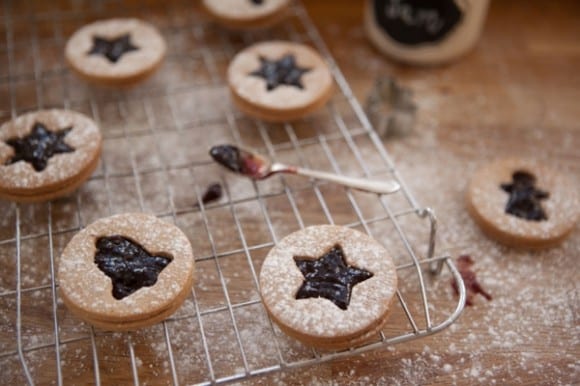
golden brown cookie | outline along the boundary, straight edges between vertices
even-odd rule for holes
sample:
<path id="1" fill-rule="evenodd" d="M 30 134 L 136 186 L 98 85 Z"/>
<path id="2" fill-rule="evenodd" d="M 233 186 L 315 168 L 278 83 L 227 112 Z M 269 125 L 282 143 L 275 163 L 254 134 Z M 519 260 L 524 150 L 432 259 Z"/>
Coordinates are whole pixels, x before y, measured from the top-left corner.
<path id="1" fill-rule="evenodd" d="M 102 137 L 95 122 L 82 114 L 65 110 L 52 109 L 33 112 L 22 115 L 0 126 L 0 198 L 22 202 L 43 201 L 66 195 L 80 186 L 92 173 L 97 165 L 101 151 Z"/>
<path id="2" fill-rule="evenodd" d="M 483 167 L 474 174 L 468 188 L 466 198 L 468 210 L 481 229 L 490 237 L 510 246 L 536 248 L 553 246 L 563 240 L 573 229 L 580 213 L 580 204 L 576 188 L 560 174 L 550 169 L 538 161 L 508 158 L 495 161 Z"/>
<path id="3" fill-rule="evenodd" d="M 99 21 L 86 25 L 75 32 L 68 41 L 65 48 L 65 56 L 68 63 L 75 72 L 87 80 L 99 83 L 113 85 L 130 84 L 138 82 L 154 72 L 161 63 L 166 51 L 165 41 L 157 29 L 148 23 L 135 18 L 118 18 Z"/>
<path id="4" fill-rule="evenodd" d="M 278 122 L 297 119 L 309 114 L 325 105 L 332 94 L 333 84 L 331 73 L 327 65 L 320 55 L 310 47 L 296 43 L 280 41 L 270 41 L 256 44 L 247 48 L 236 55 L 230 64 L 228 70 L 228 81 L 234 103 L 240 110 L 249 115 L 268 121 Z"/>
<path id="5" fill-rule="evenodd" d="M 191 246 L 187 238 L 180 229 L 151 215 L 140 213 L 127 213 L 113 216 L 96 221 L 75 235 L 64 249 L 59 262 L 58 279 L 61 296 L 65 304 L 75 315 L 89 323 L 108 330 L 127 330 L 139 328 L 159 322 L 177 310 L 189 294 L 193 282 L 194 258 Z"/>
<path id="6" fill-rule="evenodd" d="M 264 305 L 271 317 L 284 332 L 308 345 L 325 349 L 341 349 L 362 344 L 382 328 L 392 307 L 397 287 L 396 269 L 391 258 L 383 246 L 367 235 L 345 227 L 326 225 L 320 225 L 306 228 L 288 235 L 269 252 L 262 266 L 260 274 L 260 289 Z"/>
<path id="7" fill-rule="evenodd" d="M 211 17 L 220 24 L 228 28 L 235 29 L 247 29 L 267 27 L 277 23 L 286 15 L 290 0 L 203 0 L 203 6 Z"/>

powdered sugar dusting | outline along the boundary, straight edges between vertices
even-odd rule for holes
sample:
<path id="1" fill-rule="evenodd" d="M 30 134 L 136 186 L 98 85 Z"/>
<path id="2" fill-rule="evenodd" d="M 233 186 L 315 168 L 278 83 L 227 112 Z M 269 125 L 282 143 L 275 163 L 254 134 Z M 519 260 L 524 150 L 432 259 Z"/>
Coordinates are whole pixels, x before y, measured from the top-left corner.
<path id="1" fill-rule="evenodd" d="M 178 228 L 150 215 L 134 213 L 113 216 L 99 220 L 75 235 L 63 252 L 60 262 L 58 277 L 63 297 L 75 311 L 87 314 L 92 319 L 121 322 L 139 320 L 157 314 L 170 307 L 172 302 L 185 291 L 190 282 L 193 269 L 193 256 L 190 243 L 183 233 Z M 150 287 L 144 287 L 131 295 L 119 300 L 113 299 L 111 280 L 94 264 L 95 238 L 106 235 L 122 235 L 136 241 L 151 253 L 163 253 L 171 256 L 172 261 L 159 275 L 156 284 Z"/>
<path id="2" fill-rule="evenodd" d="M 555 55 L 548 55 L 549 30 L 560 31 L 558 23 L 512 23 L 512 16 L 525 17 L 536 12 L 546 19 L 560 15 L 565 30 L 574 16 L 565 16 L 566 6 L 503 7 L 498 1 L 479 48 L 466 58 L 445 68 L 413 69 L 399 67 L 371 52 L 361 27 L 346 29 L 341 20 L 331 20 L 334 36 L 327 40 L 335 54 L 342 53 L 340 62 L 356 66 L 346 79 L 364 73 L 365 80 L 351 83 L 362 91 L 374 75 L 387 73 L 413 89 L 420 109 L 416 131 L 407 138 L 385 143 L 400 173 L 422 205 L 433 207 L 440 223 L 437 255 L 449 251 L 440 246 L 451 245 L 450 254 L 468 253 L 477 259 L 476 272 L 483 285 L 495 296 L 492 303 L 478 298 L 448 330 L 432 337 L 415 340 L 328 363 L 266 374 L 240 383 L 271 385 L 362 385 L 373 384 L 396 385 L 432 384 L 489 385 L 522 384 L 557 385 L 576 384 L 580 378 L 578 340 L 579 299 L 577 285 L 577 264 L 580 239 L 577 228 L 561 246 L 537 253 L 513 251 L 485 238 L 464 208 L 465 183 L 477 168 L 493 158 L 512 154 L 516 150 L 523 155 L 549 161 L 578 187 L 579 166 L 577 160 L 578 87 L 570 73 L 576 63 L 572 34 L 559 34 Z M 191 310 L 168 323 L 169 336 L 179 384 L 203 382 L 210 378 L 207 360 L 214 360 L 213 351 L 206 355 L 198 320 Z M 61 363 L 64 384 L 82 384 L 95 379 L 89 328 L 68 313 L 58 302 Z M 257 355 L 257 366 L 279 363 L 273 340 L 280 343 L 283 358 L 289 362 L 312 359 L 312 352 L 290 338 L 269 339 L 268 324 L 252 327 L 254 309 L 234 306 L 234 310 L 249 359 Z M 162 334 L 151 334 L 149 329 L 142 332 L 146 339 L 134 340 L 139 383 L 172 383 L 169 348 Z M 8 344 L 8 355 L 0 359 L 1 379 L 7 384 L 27 383 L 15 346 L 15 321 L 14 270 L 6 271 L 0 331 Z M 104 334 L 97 330 L 96 338 L 101 382 L 132 383 L 131 365 L 127 348 L 127 334 Z M 214 42 L 223 43 L 225 36 L 206 24 L 191 25 L 188 18 L 196 12 L 182 12 L 176 7 L 167 8 L 169 20 L 164 12 L 152 12 L 147 15 L 164 25 L 164 34 L 178 36 L 192 46 Z M 227 310 L 221 310 L 224 317 L 203 322 L 216 321 L 209 350 L 227 351 L 223 358 L 238 357 L 227 373 L 243 376 L 246 371 L 240 361 Z M 57 383 L 54 347 L 25 351 L 25 359 L 37 384 Z M 46 321 L 45 336 L 53 337 L 51 295 L 46 302 L 39 302 L 36 298 L 24 299 L 23 332 L 30 335 L 36 319 Z M 441 277 L 427 278 L 430 310 L 439 317 L 454 300 L 446 271 Z M 209 315 L 224 305 L 223 296 L 217 271 L 208 276 L 206 293 L 195 287 L 201 312 Z M 282 210 L 268 209 L 276 224 L 277 235 L 282 236 L 296 227 L 289 204 Z M 16 246 L 9 239 L 15 236 L 12 205 L 5 223 L 5 261 L 13 264 Z M 45 231 L 46 221 L 21 216 L 23 228 L 32 228 L 39 234 Z M 91 96 L 82 84 L 68 84 L 73 100 Z M 15 48 L 27 50 L 30 33 L 14 33 Z M 16 13 L 21 7 L 12 7 L 13 26 L 24 31 L 29 24 Z M 32 83 L 22 78 L 16 84 L 18 93 Z M 188 196 L 188 178 L 175 192 Z M 36 85 L 42 88 L 61 80 L 51 77 Z M 158 363 L 158 370 L 148 372 L 148 356 Z M 28 340 L 32 345 L 50 342 L 35 335 Z M 172 79 L 190 80 L 177 71 L 169 71 Z M 47 258 L 46 245 L 39 247 L 37 259 Z M 97 207 L 104 203 L 96 198 L 98 189 L 90 189 Z M 22 261 L 24 276 L 34 263 Z M 199 31 L 204 40 L 191 37 L 191 29 Z M 514 33 L 523 29 L 535 32 L 527 36 Z M 261 252 L 251 250 L 252 259 L 261 259 Z M 158 114 L 159 123 L 169 119 L 165 113 Z M 335 7 L 339 14 L 351 11 L 345 7 Z M 197 235 L 201 223 L 196 223 L 191 233 Z M 71 337 L 84 336 L 84 340 L 68 342 Z M 187 75 L 198 76 L 202 71 L 187 71 Z M 223 52 L 212 46 L 207 53 Z M 155 105 L 161 98 L 144 101 Z M 283 24 L 283 31 L 295 29 Z M 236 288 L 234 278 L 227 285 Z M 270 348 L 262 357 L 264 345 Z M 217 65 L 224 65 L 220 54 Z M 394 211 L 406 208 L 393 205 Z M 34 215 L 46 209 L 42 205 Z"/>
<path id="3" fill-rule="evenodd" d="M 264 303 L 276 320 L 286 327 L 312 339 L 333 338 L 339 341 L 353 335 L 358 335 L 367 331 L 378 323 L 385 317 L 396 289 L 397 279 L 392 261 L 380 244 L 364 234 L 347 228 L 335 226 L 313 226 L 287 236 L 271 250 L 263 264 L 260 274 L 261 291 Z M 296 299 L 295 294 L 305 278 L 295 265 L 294 256 L 317 258 L 337 244 L 343 248 L 345 258 L 348 264 L 373 273 L 373 277 L 360 283 L 353 287 L 351 300 L 346 312 L 323 298 Z"/>
<path id="4" fill-rule="evenodd" d="M 304 109 L 328 95 L 328 92 L 332 85 L 332 78 L 327 65 L 320 55 L 314 50 L 308 46 L 284 41 L 273 41 L 260 43 L 250 47 L 239 53 L 232 61 L 228 69 L 228 81 L 233 92 L 245 102 L 249 102 L 253 107 L 280 112 L 292 111 L 298 109 Z M 293 86 L 282 85 L 271 91 L 267 90 L 263 79 L 247 75 L 260 67 L 259 57 L 265 57 L 271 60 L 277 59 L 288 53 L 295 55 L 297 64 L 310 70 L 302 75 L 303 90 Z"/>
<path id="5" fill-rule="evenodd" d="M 87 25 L 76 31 L 67 43 L 65 53 L 68 61 L 81 73 L 91 77 L 116 78 L 120 79 L 148 71 L 159 63 L 165 54 L 166 45 L 161 35 L 154 26 L 138 19 L 128 18 L 126 19 L 110 19 L 98 21 Z M 93 36 L 96 35 L 112 39 L 124 34 L 130 34 L 131 41 L 138 49 L 125 54 L 122 59 L 113 65 L 103 55 L 87 55 L 93 44 Z"/>
<path id="6" fill-rule="evenodd" d="M 205 0 L 203 2 L 205 7 L 217 17 L 224 19 L 225 25 L 229 21 L 250 23 L 257 20 L 275 16 L 275 14 L 289 4 L 289 0 L 272 0 L 260 2 L 258 7 L 256 1 L 240 0 Z"/>
<path id="7" fill-rule="evenodd" d="M 71 111 L 53 109 L 51 110 L 42 110 L 22 115 L 12 121 L 7 122 L 0 127 L 0 188 L 8 193 L 13 192 L 42 190 L 48 187 L 65 185 L 78 176 L 94 163 L 100 152 L 101 144 L 101 134 L 94 121 L 79 113 Z M 36 121 L 44 124 L 48 130 L 54 131 L 72 127 L 71 131 L 64 138 L 65 143 L 74 148 L 73 152 L 54 155 L 49 161 L 46 169 L 41 172 L 36 172 L 28 162 L 17 162 L 13 164 L 6 164 L 7 160 L 15 154 L 13 148 L 4 142 L 9 139 L 16 137 L 20 138 L 28 135 Z"/>
<path id="8" fill-rule="evenodd" d="M 575 224 L 580 214 L 580 204 L 579 197 L 573 185 L 565 178 L 558 173 L 537 162 L 511 158 L 496 161 L 488 165 L 483 166 L 473 177 L 469 189 L 469 198 L 472 210 L 476 212 L 477 218 L 481 218 L 491 234 L 496 233 L 519 239 L 519 244 L 525 246 L 526 240 L 530 240 L 532 245 L 549 242 L 560 238 L 569 232 Z M 549 197 L 541 203 L 547 214 L 547 220 L 539 221 L 528 221 L 503 212 L 509 195 L 500 188 L 501 184 L 511 181 L 512 173 L 519 170 L 524 170 L 534 175 L 538 180 L 537 185 L 543 189 L 549 192 Z"/>

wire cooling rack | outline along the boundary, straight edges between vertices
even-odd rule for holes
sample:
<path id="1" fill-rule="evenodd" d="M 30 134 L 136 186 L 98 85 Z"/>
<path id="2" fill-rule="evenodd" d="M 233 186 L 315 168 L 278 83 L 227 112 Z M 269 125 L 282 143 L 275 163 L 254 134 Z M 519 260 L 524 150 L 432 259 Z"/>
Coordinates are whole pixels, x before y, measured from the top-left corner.
<path id="1" fill-rule="evenodd" d="M 316 364 L 436 333 L 453 323 L 463 308 L 465 292 L 461 284 L 459 300 L 432 283 L 439 280 L 426 272 L 445 274 L 463 283 L 449 256 L 435 253 L 436 221 L 432 211 L 419 205 L 408 190 L 301 4 L 293 4 L 291 14 L 282 24 L 263 32 L 229 33 L 207 21 L 191 1 L 119 1 L 42 2 L 30 1 L 5 1 L 0 13 L 3 40 L 0 44 L 0 118 L 3 122 L 31 109 L 58 107 L 84 112 L 98 122 L 104 135 L 104 149 L 99 168 L 87 183 L 72 196 L 47 203 L 19 205 L 0 201 L 0 384 L 126 384 L 205 384 L 230 382 L 280 370 Z M 281 237 L 300 228 L 319 223 L 339 224 L 364 231 L 383 243 L 396 262 L 401 285 L 387 326 L 369 345 L 331 354 L 310 349 L 282 334 L 267 316 L 260 301 L 257 276 L 265 254 Z M 59 256 L 66 243 L 79 229 L 101 217 L 127 211 L 147 211 L 179 226 L 190 237 L 196 256 L 196 282 L 186 303 L 167 321 L 132 333 L 113 333 L 95 329 L 72 316 L 62 304 L 55 279 Z M 309 118 L 289 124 L 267 124 L 242 116 L 230 103 L 224 77 L 227 65 L 235 53 L 252 42 L 271 39 L 293 40 L 315 46 L 329 62 L 337 87 L 334 96 L 326 108 Z M 67 37 L 80 26 L 96 19 L 136 15 L 158 26 L 168 43 L 168 56 L 162 68 L 152 78 L 132 89 L 105 89 L 88 85 L 71 75 L 61 59 Z M 402 184 L 402 191 L 388 196 L 379 196 L 293 176 L 274 177 L 257 183 L 227 173 L 211 162 L 206 150 L 215 143 L 238 143 L 261 151 L 279 160 L 355 176 L 394 178 Z M 225 186 L 225 196 L 217 202 L 204 204 L 200 198 L 207 186 L 215 181 Z"/>

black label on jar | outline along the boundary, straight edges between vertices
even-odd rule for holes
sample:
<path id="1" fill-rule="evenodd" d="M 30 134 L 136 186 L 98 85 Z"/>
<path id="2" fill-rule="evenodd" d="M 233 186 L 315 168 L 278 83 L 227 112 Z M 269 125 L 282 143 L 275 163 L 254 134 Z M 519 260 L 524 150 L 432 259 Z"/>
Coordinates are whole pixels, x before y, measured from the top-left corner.
<path id="1" fill-rule="evenodd" d="M 462 19 L 462 11 L 453 0 L 373 0 L 374 13 L 376 22 L 391 38 L 400 43 L 411 46 L 426 43 L 435 43 L 445 38 Z"/>

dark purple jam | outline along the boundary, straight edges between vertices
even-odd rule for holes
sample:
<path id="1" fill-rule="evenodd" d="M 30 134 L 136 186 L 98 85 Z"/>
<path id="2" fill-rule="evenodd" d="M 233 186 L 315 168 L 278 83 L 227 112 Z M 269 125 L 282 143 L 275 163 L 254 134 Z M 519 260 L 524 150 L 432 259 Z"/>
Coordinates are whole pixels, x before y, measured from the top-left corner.
<path id="1" fill-rule="evenodd" d="M 131 39 L 129 34 L 125 34 L 113 39 L 109 39 L 97 36 L 93 36 L 93 45 L 91 49 L 87 54 L 90 55 L 103 55 L 112 63 L 116 63 L 124 54 L 140 49 L 131 43 Z"/>
<path id="2" fill-rule="evenodd" d="M 210 155 L 216 162 L 230 170 L 237 173 L 242 173 L 243 162 L 241 157 L 239 148 L 229 145 L 220 145 L 214 146 L 210 149 Z"/>
<path id="3" fill-rule="evenodd" d="M 537 221 L 547 220 L 547 216 L 541 204 L 541 200 L 546 200 L 549 196 L 549 192 L 535 188 L 536 179 L 534 175 L 525 171 L 517 171 L 512 174 L 512 183 L 503 183 L 500 187 L 506 192 L 510 194 L 504 212 L 526 220 Z"/>
<path id="4" fill-rule="evenodd" d="M 264 2 L 264 0 L 249 0 L 255 5 L 262 5 Z"/>
<path id="5" fill-rule="evenodd" d="M 116 236 L 101 237 L 97 239 L 96 244 L 97 249 L 94 260 L 100 270 L 111 278 L 113 286 L 113 297 L 118 300 L 125 298 L 143 287 L 153 286 L 157 281 L 158 275 L 171 261 L 170 256 L 153 256 L 139 244 L 123 236 L 115 235 Z"/>
<path id="6" fill-rule="evenodd" d="M 463 280 L 466 291 L 466 300 L 465 304 L 468 306 L 472 306 L 475 295 L 480 294 L 488 301 L 492 301 L 492 296 L 487 292 L 484 289 L 478 281 L 475 273 L 471 268 L 474 262 L 470 255 L 461 255 L 456 260 L 457 264 L 457 268 Z M 459 287 L 454 278 L 451 282 L 452 287 L 456 295 L 459 296 Z"/>
<path id="7" fill-rule="evenodd" d="M 219 183 L 214 183 L 210 185 L 209 185 L 202 197 L 202 203 L 205 204 L 218 200 L 222 197 L 223 192 L 222 187 Z"/>
<path id="8" fill-rule="evenodd" d="M 296 87 L 300 89 L 304 88 L 301 79 L 303 74 L 310 71 L 312 69 L 299 67 L 296 62 L 295 56 L 291 54 L 287 54 L 278 60 L 270 60 L 262 56 L 259 58 L 261 67 L 248 75 L 261 77 L 266 80 L 266 87 L 269 92 L 281 85 L 287 85 Z"/>
<path id="9" fill-rule="evenodd" d="M 372 4 L 375 22 L 389 37 L 406 46 L 419 46 L 432 44 L 444 40 L 460 23 L 464 17 L 462 9 L 457 0 L 373 0 Z"/>
<path id="10" fill-rule="evenodd" d="M 218 163 L 231 171 L 255 178 L 259 178 L 263 177 L 261 174 L 261 170 L 264 165 L 263 160 L 254 156 L 250 153 L 242 150 L 235 146 L 231 145 L 218 145 L 212 147 L 210 150 L 210 156 Z"/>
<path id="11" fill-rule="evenodd" d="M 320 297 L 325 298 L 331 301 L 337 306 L 343 310 L 347 309 L 350 302 L 351 293 L 354 286 L 372 277 L 372 273 L 366 270 L 347 265 L 341 245 L 335 245 L 332 249 L 317 259 L 314 260 L 308 257 L 294 257 L 295 262 L 304 277 L 304 281 L 296 294 L 296 299 L 316 298 Z"/>
<path id="12" fill-rule="evenodd" d="M 12 164 L 21 161 L 29 162 L 37 172 L 43 171 L 47 166 L 48 160 L 56 154 L 73 152 L 75 149 L 64 142 L 65 136 L 72 130 L 72 126 L 58 131 L 50 131 L 41 123 L 36 122 L 29 134 L 21 138 L 12 138 L 4 141 L 15 150 L 13 157 L 8 160 L 6 164 Z"/>

